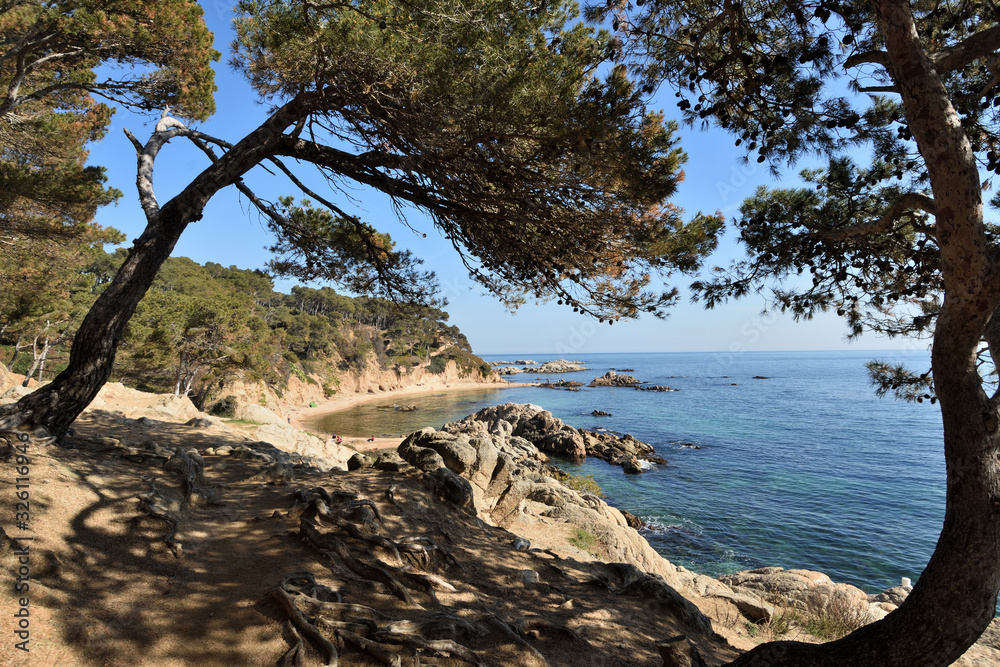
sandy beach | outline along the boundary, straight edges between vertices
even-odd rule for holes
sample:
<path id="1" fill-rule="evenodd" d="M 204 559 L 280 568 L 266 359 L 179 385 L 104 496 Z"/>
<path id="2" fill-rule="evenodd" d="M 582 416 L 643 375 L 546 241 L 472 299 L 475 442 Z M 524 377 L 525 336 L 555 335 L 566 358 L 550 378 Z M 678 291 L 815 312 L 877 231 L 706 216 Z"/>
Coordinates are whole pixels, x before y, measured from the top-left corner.
<path id="1" fill-rule="evenodd" d="M 296 407 L 288 410 L 291 424 L 303 430 L 315 432 L 314 424 L 324 416 L 363 404 L 410 396 L 470 391 L 486 389 L 501 389 L 511 387 L 514 383 L 503 381 L 496 383 L 488 383 L 468 381 L 449 381 L 413 385 L 385 392 L 337 395 L 313 407 Z M 362 437 L 343 437 L 343 444 L 359 451 L 372 451 L 397 448 L 402 441 L 403 437 L 377 437 L 373 439 Z"/>

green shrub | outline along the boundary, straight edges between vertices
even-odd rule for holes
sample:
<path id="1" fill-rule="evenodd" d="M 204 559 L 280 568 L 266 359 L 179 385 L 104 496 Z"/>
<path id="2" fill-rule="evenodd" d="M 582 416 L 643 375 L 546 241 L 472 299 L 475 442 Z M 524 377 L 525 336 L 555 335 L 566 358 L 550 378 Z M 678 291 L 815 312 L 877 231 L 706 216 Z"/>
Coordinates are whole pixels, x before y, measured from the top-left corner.
<path id="1" fill-rule="evenodd" d="M 237 406 L 237 399 L 231 395 L 227 395 L 210 406 L 208 412 L 211 415 L 226 418 L 231 418 L 235 417 Z"/>
<path id="2" fill-rule="evenodd" d="M 579 528 L 575 528 L 573 534 L 568 540 L 571 545 L 576 547 L 593 555 L 597 556 L 597 539 L 594 534 L 584 529 Z"/>
<path id="3" fill-rule="evenodd" d="M 255 426 L 259 426 L 263 424 L 263 422 L 251 419 L 226 419 L 225 421 L 230 424 L 246 425 Z"/>
<path id="4" fill-rule="evenodd" d="M 804 627 L 811 634 L 818 638 L 826 641 L 838 639 L 871 622 L 872 620 L 866 601 L 852 596 L 845 592 L 838 591 L 828 597 L 817 595 L 812 596 L 808 602 L 811 613 L 805 622 Z"/>
<path id="5" fill-rule="evenodd" d="M 581 493 L 590 493 L 600 498 L 604 498 L 605 494 L 595 479 L 593 475 L 575 475 L 561 472 L 557 474 L 557 479 L 565 486 Z"/>
<path id="6" fill-rule="evenodd" d="M 441 356 L 431 357 L 429 369 L 431 373 L 440 374 L 446 370 L 448 359 Z"/>

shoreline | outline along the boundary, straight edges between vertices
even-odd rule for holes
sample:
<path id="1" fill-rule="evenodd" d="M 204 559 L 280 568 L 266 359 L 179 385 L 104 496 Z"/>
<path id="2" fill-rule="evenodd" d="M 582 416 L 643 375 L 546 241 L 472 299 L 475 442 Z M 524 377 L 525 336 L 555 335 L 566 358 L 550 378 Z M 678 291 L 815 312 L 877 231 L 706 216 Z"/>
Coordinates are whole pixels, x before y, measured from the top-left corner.
<path id="1" fill-rule="evenodd" d="M 315 407 L 295 407 L 287 410 L 286 414 L 292 426 L 302 431 L 316 433 L 325 433 L 315 428 L 315 423 L 326 416 L 368 403 L 408 396 L 421 396 L 444 393 L 457 393 L 487 389 L 495 389 L 500 390 L 524 385 L 518 383 L 503 381 L 490 383 L 461 380 L 408 386 L 383 392 L 373 393 L 357 393 L 334 396 Z M 371 440 L 362 436 L 344 436 L 341 444 L 361 452 L 373 451 L 397 448 L 406 437 L 377 437 Z"/>

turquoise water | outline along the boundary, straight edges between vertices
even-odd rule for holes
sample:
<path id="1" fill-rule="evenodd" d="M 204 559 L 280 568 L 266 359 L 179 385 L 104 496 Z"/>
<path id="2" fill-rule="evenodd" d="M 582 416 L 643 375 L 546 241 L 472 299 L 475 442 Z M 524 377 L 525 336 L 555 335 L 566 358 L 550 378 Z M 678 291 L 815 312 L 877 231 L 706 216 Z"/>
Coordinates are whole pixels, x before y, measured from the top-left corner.
<path id="1" fill-rule="evenodd" d="M 636 514 L 652 524 L 645 537 L 670 561 L 711 576 L 766 565 L 819 570 L 872 592 L 898 584 L 901 577 L 917 578 L 933 550 L 943 519 L 945 476 L 940 415 L 935 406 L 875 398 L 863 364 L 873 358 L 906 362 L 919 371 L 927 370 L 927 353 L 848 352 L 740 353 L 589 354 L 579 357 L 592 370 L 545 378 L 588 381 L 610 369 L 631 368 L 640 381 L 673 386 L 678 392 L 643 392 L 621 388 L 585 388 L 578 392 L 526 387 L 510 389 L 463 403 L 461 413 L 468 414 L 485 405 L 511 401 L 537 403 L 573 426 L 627 432 L 653 445 L 669 464 L 638 476 L 625 476 L 621 470 L 596 459 L 563 467 L 595 476 L 611 503 Z M 456 417 L 453 403 L 447 416 L 437 415 L 432 402 L 420 410 L 419 424 L 435 426 Z M 518 383 L 537 380 L 537 374 L 522 374 L 511 378 Z M 595 408 L 612 413 L 612 417 L 590 417 Z M 553 357 L 533 356 L 539 362 Z"/>

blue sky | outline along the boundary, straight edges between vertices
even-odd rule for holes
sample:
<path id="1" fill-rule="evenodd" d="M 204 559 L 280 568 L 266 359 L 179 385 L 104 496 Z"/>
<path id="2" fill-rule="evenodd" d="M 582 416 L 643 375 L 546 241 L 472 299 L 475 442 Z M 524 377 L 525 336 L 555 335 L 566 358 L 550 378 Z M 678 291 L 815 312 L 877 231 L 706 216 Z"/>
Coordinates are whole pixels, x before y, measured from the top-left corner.
<path id="1" fill-rule="evenodd" d="M 573 357 L 591 352 L 820 350 L 839 349 L 924 349 L 925 342 L 883 339 L 870 334 L 848 344 L 844 339 L 846 328 L 842 320 L 831 313 L 799 324 L 780 314 L 762 314 L 763 297 L 750 297 L 709 311 L 689 302 L 689 276 L 675 275 L 669 282 L 681 288 L 683 299 L 665 321 L 651 317 L 608 325 L 574 314 L 565 306 L 529 303 L 512 314 L 485 293 L 468 276 L 450 243 L 416 210 L 409 211 L 408 220 L 426 239 L 399 223 L 385 196 L 361 188 L 332 195 L 335 201 L 393 236 L 398 246 L 410 249 L 439 277 L 452 322 L 460 327 L 478 353 L 517 353 Z M 731 137 L 720 132 L 683 128 L 680 143 L 689 156 L 685 180 L 673 202 L 690 214 L 720 210 L 730 219 L 742 201 L 759 185 L 777 185 L 764 164 L 743 164 Z M 211 201 L 202 220 L 189 226 L 172 254 L 244 268 L 261 268 L 269 257 L 265 247 L 270 241 L 265 225 L 234 190 L 224 191 Z M 128 128 L 142 140 L 150 134 L 158 115 L 139 115 L 119 110 L 106 139 L 92 147 L 90 162 L 107 167 L 110 184 L 126 193 L 117 205 L 98 212 L 99 222 L 121 229 L 130 240 L 138 236 L 145 225 L 135 188 L 135 151 L 121 130 Z M 229 24 L 231 2 L 202 2 L 223 58 L 216 66 L 218 113 L 198 129 L 233 143 L 256 127 L 267 114 L 247 84 L 226 65 L 232 33 Z M 207 165 L 205 156 L 185 142 L 176 139 L 161 152 L 156 164 L 154 184 L 159 202 L 164 202 Z M 245 180 L 257 193 L 274 200 L 281 194 L 299 195 L 286 180 L 259 170 Z M 726 265 L 742 251 L 728 234 L 706 266 Z M 669 92 L 653 102 L 671 117 L 674 106 Z M 279 280 L 277 290 L 287 292 L 293 283 Z M 794 179 L 798 167 L 783 175 Z"/>

